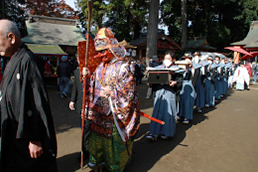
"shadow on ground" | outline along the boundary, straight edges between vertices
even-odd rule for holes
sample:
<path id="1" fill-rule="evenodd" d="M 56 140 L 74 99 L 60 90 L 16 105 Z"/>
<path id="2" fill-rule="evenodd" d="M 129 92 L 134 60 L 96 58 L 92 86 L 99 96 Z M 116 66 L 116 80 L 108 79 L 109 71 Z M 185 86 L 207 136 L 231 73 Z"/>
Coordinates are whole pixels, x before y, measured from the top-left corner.
<path id="1" fill-rule="evenodd" d="M 146 135 L 148 134 L 150 121 L 141 123 L 140 129 L 134 142 L 132 158 L 130 162 L 125 169 L 125 172 L 142 172 L 150 170 L 163 156 L 169 156 L 169 152 L 170 152 L 177 146 L 182 146 L 186 147 L 189 146 L 180 143 L 185 139 L 186 135 L 186 131 L 194 125 L 197 125 L 202 122 L 209 119 L 207 114 L 211 111 L 215 110 L 216 106 L 212 108 L 204 108 L 202 113 L 194 112 L 194 118 L 189 125 L 185 125 L 180 122 L 177 123 L 175 137 L 169 140 L 163 140 L 159 138 L 157 141 L 150 141 L 146 139 Z M 49 95 L 52 109 L 53 116 L 57 133 L 61 133 L 66 131 L 72 128 L 80 128 L 80 119 L 78 115 L 74 112 L 69 110 L 68 105 L 70 99 L 68 98 L 62 99 L 59 97 L 59 93 L 56 88 L 48 88 Z M 57 160 L 59 171 L 67 172 L 74 171 L 80 169 L 79 161 L 77 160 L 78 152 L 68 154 L 58 158 Z M 145 100 L 146 95 L 148 86 L 144 83 L 137 87 L 141 106 L 141 110 L 147 109 L 153 107 L 153 99 Z M 225 97 L 218 101 L 217 105 L 218 104 L 225 99 L 233 94 L 234 90 L 229 89 Z M 87 164 L 86 160 L 83 165 Z"/>
<path id="2" fill-rule="evenodd" d="M 57 134 L 60 133 L 64 132 L 72 128 L 80 128 L 80 115 L 75 112 L 76 111 L 71 111 L 68 106 L 69 105 L 70 97 L 70 92 L 68 93 L 68 97 L 66 98 L 60 98 L 60 94 L 56 87 L 49 87 L 47 88 L 51 106 L 52 113 L 54 121 L 56 132 Z M 71 85 L 70 89 L 71 91 L 71 87 L 72 87 Z"/>
<path id="3" fill-rule="evenodd" d="M 159 138 L 157 141 L 150 141 L 145 138 L 148 134 L 150 123 L 145 123 L 141 124 L 139 132 L 136 139 L 135 138 L 134 144 L 132 158 L 130 162 L 125 169 L 125 172 L 141 172 L 150 170 L 163 156 L 169 156 L 169 152 L 170 152 L 177 146 L 183 146 L 187 147 L 188 146 L 180 143 L 185 139 L 186 135 L 186 131 L 194 125 L 197 125 L 202 122 L 208 119 L 207 113 L 216 109 L 216 106 L 211 108 L 204 108 L 202 113 L 198 113 L 194 110 L 194 118 L 189 125 L 185 125 L 180 122 L 177 123 L 175 136 L 169 140 L 163 140 Z M 143 97 L 139 95 L 140 99 L 141 107 L 142 111 L 143 109 L 153 107 L 153 99 L 147 100 Z M 143 85 L 138 86 L 139 94 L 147 93 L 147 87 Z M 218 101 L 217 104 L 218 104 L 229 96 L 235 91 L 229 89 L 226 96 Z"/>
<path id="4" fill-rule="evenodd" d="M 77 152 L 69 154 L 68 154 L 64 156 L 60 157 L 57 159 L 58 169 L 61 172 L 73 172 L 80 169 L 80 160 L 78 159 L 79 153 Z M 86 164 L 88 164 L 88 160 L 87 158 L 84 162 L 84 164 L 83 169 L 88 168 Z"/>

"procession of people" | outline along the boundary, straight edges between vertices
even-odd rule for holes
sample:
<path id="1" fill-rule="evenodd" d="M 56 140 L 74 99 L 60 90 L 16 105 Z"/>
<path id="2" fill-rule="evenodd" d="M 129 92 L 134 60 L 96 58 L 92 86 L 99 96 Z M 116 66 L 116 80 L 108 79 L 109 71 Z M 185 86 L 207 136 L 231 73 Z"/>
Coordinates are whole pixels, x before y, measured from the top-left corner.
<path id="1" fill-rule="evenodd" d="M 153 141 L 159 138 L 164 139 L 172 138 L 175 132 L 176 124 L 176 119 L 183 122 L 183 124 L 189 124 L 193 119 L 193 112 L 195 109 L 198 113 L 202 113 L 203 108 L 212 108 L 216 106 L 216 102 L 225 96 L 229 88 L 232 89 L 234 84 L 236 85 L 236 90 L 249 90 L 250 76 L 248 73 L 248 69 L 244 66 L 244 62 L 240 62 L 239 64 L 233 64 L 233 62 L 221 53 L 201 52 L 195 52 L 192 56 L 192 52 L 186 52 L 182 58 L 173 64 L 172 61 L 168 63 L 167 57 L 166 53 L 162 64 L 154 68 L 148 68 L 150 74 L 156 72 L 159 76 L 160 79 L 165 70 L 160 71 L 157 69 L 168 68 L 181 68 L 173 73 L 171 81 L 176 83 L 176 87 L 172 84 L 168 84 L 160 80 L 156 81 L 157 87 L 154 103 L 154 108 L 152 116 L 160 120 L 164 120 L 165 124 L 163 125 L 156 123 L 152 121 L 150 125 L 150 133 L 146 138 Z M 150 79 L 146 82 L 156 83 Z M 173 58 L 171 55 L 170 57 L 171 61 Z M 249 68 L 250 65 L 246 62 Z M 155 79 L 159 77 L 154 77 Z"/>
<path id="2" fill-rule="evenodd" d="M 84 115 L 86 123 L 81 126 L 84 130 L 83 151 L 85 159 L 89 159 L 88 165 L 94 171 L 123 171 L 131 159 L 134 140 L 140 127 L 140 104 L 137 89 L 137 85 L 142 83 L 143 66 L 139 60 L 132 68 L 124 59 L 126 55 L 126 49 L 119 45 L 112 31 L 107 28 L 102 28 L 97 32 L 94 42 L 96 52 L 95 59 L 102 59 L 92 74 L 85 66 L 81 74 L 79 67 L 75 70 L 75 80 L 73 84 L 71 100 L 68 107 L 72 110 L 76 110 L 79 118 L 83 108 L 87 110 Z M 4 73 L 1 85 L 1 118 L 0 171 L 38 171 L 51 172 L 58 171 L 56 163 L 56 156 L 57 148 L 55 131 L 47 93 L 37 59 L 31 51 L 21 42 L 19 30 L 10 20 L 0 20 L 0 40 L 1 56 L 10 57 Z M 236 64 L 221 53 L 197 52 L 186 52 L 180 60 L 176 60 L 174 52 L 167 50 L 160 64 L 158 57 L 154 55 L 147 71 L 152 71 L 162 77 L 167 77 L 164 82 L 148 81 L 156 84 L 149 84 L 148 99 L 154 94 L 154 104 L 152 118 L 147 139 L 154 141 L 160 138 L 165 140 L 173 138 L 176 133 L 177 121 L 182 121 L 184 125 L 190 124 L 194 117 L 192 112 L 196 109 L 199 114 L 205 108 L 215 107 L 218 100 L 226 96 L 227 90 L 232 88 L 235 82 L 237 90 L 249 90 L 250 78 L 250 68 L 245 67 L 243 62 Z M 59 89 L 61 98 L 67 97 L 69 86 L 69 74 L 62 74 L 68 72 L 68 67 L 61 64 L 58 69 L 60 79 L 66 82 Z M 87 97 L 88 105 L 82 107 L 84 86 L 87 90 Z M 64 56 L 61 61 L 66 61 L 68 57 Z M 79 78 L 83 75 L 82 80 Z"/>

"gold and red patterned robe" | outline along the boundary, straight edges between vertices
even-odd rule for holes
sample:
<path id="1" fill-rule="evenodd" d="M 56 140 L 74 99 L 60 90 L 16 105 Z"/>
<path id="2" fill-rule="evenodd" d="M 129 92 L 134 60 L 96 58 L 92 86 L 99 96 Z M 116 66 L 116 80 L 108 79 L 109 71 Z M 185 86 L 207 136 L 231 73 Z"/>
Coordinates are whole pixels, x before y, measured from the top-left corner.
<path id="1" fill-rule="evenodd" d="M 112 138 L 113 124 L 114 126 L 116 120 L 118 125 L 116 126 L 122 139 L 126 141 L 136 134 L 139 128 L 140 123 L 140 119 L 139 115 L 140 109 L 137 91 L 136 84 L 134 80 L 133 76 L 125 62 L 114 59 L 111 62 L 107 63 L 102 62 L 96 69 L 94 73 L 91 78 L 90 85 L 90 99 L 89 108 L 88 119 L 92 120 L 91 127 L 92 131 L 96 134 L 102 136 L 106 138 Z M 111 94 L 106 96 L 101 89 L 106 86 L 111 86 Z M 112 100 L 112 104 L 110 104 L 109 97 L 109 95 Z M 112 115 L 111 105 L 114 110 Z M 113 115 L 115 115 L 115 120 Z"/>

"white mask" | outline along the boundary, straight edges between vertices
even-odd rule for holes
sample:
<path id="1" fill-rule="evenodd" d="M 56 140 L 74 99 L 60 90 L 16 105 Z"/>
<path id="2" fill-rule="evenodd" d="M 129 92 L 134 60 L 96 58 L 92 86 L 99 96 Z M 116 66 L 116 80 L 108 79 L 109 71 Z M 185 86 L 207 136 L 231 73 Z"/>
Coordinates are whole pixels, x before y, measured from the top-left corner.
<path id="1" fill-rule="evenodd" d="M 164 60 L 163 63 L 166 67 L 168 67 L 173 63 L 169 60 Z"/>
<path id="2" fill-rule="evenodd" d="M 220 63 L 218 62 L 220 61 L 215 61 L 216 64 Z"/>
<path id="3" fill-rule="evenodd" d="M 198 64 L 199 62 L 199 56 L 195 56 L 194 61 L 194 62 Z"/>
<path id="4" fill-rule="evenodd" d="M 208 60 L 208 63 L 211 64 L 212 64 L 212 61 Z"/>

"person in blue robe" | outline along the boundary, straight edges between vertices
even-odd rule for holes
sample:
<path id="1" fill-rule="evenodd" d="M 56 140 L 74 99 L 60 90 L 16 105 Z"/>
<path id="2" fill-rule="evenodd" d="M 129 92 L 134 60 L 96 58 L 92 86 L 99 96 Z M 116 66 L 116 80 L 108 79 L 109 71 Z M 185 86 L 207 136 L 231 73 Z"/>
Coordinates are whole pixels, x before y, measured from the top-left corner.
<path id="1" fill-rule="evenodd" d="M 228 89 L 228 85 L 230 73 L 230 71 L 232 67 L 231 63 L 229 63 L 228 59 L 225 59 L 225 73 L 224 74 L 225 78 L 224 83 L 225 93 L 226 93 Z"/>
<path id="2" fill-rule="evenodd" d="M 209 63 L 206 61 L 202 60 L 198 63 L 202 65 L 201 69 L 200 70 L 200 75 L 197 82 L 199 84 L 196 87 L 197 96 L 196 99 L 196 108 L 199 113 L 203 112 L 202 111 L 202 108 L 206 107 L 205 106 L 205 99 L 206 93 L 205 95 L 206 91 L 205 93 L 206 86 L 205 83 L 206 83 L 208 67 Z"/>
<path id="3" fill-rule="evenodd" d="M 173 60 L 172 58 L 173 56 L 173 52 L 167 52 L 164 57 L 164 60 L 162 65 L 156 67 L 156 68 L 163 69 L 169 69 L 176 70 L 172 76 L 172 78 L 170 82 L 170 84 L 159 85 L 158 84 L 156 89 L 157 89 L 154 102 L 154 107 L 152 117 L 156 118 L 165 122 L 165 124 L 164 125 L 151 121 L 150 128 L 150 134 L 145 138 L 152 140 L 157 140 L 158 136 L 160 135 L 162 139 L 167 139 L 172 137 L 175 135 L 177 118 L 177 107 L 176 102 L 179 101 L 179 93 L 182 87 L 182 79 L 183 81 L 182 72 L 185 70 L 182 70 L 178 67 L 172 64 Z"/>
<path id="4" fill-rule="evenodd" d="M 221 92 L 220 98 L 221 96 L 221 98 L 225 96 L 226 92 L 226 88 L 225 83 L 226 82 L 225 77 L 225 72 L 226 68 L 225 64 L 225 60 L 226 59 L 222 58 L 220 64 L 219 62 L 220 68 L 221 81 L 220 79 L 219 81 Z"/>
<path id="5" fill-rule="evenodd" d="M 199 113 L 203 112 L 202 111 L 202 109 L 205 105 L 205 87 L 206 71 L 206 67 L 204 66 L 208 65 L 208 63 L 200 60 L 200 52 L 196 52 L 193 61 L 193 65 L 199 64 L 200 66 L 201 64 L 200 73 L 200 74 L 198 78 L 196 83 L 195 90 L 197 94 L 197 96 L 195 102 L 196 108 Z M 202 64 L 203 63 L 205 64 Z"/>
<path id="6" fill-rule="evenodd" d="M 220 58 L 219 56 L 215 56 L 215 63 L 220 66 L 217 68 L 217 76 L 215 80 L 215 91 L 216 89 L 215 96 L 216 100 L 220 99 L 221 98 L 222 90 L 221 90 L 222 88 L 221 84 L 222 78 L 223 77 L 222 74 L 220 64 Z"/>
<path id="7" fill-rule="evenodd" d="M 210 65 L 209 64 L 208 69 L 207 78 L 205 84 L 205 107 L 214 107 L 215 105 L 215 80 L 217 76 L 217 69 L 218 65 L 215 63 L 213 63 L 213 61 L 212 57 L 208 57 L 208 61 Z"/>
<path id="8" fill-rule="evenodd" d="M 182 62 L 182 63 L 184 62 L 186 70 L 183 74 L 183 84 L 182 89 L 180 92 L 180 97 L 179 110 L 178 119 L 184 118 L 183 123 L 184 124 L 189 124 L 190 120 L 194 119 L 193 118 L 193 108 L 195 101 L 196 95 L 195 90 L 192 84 L 192 79 L 191 81 L 192 75 L 191 68 L 189 67 L 190 63 L 189 61 L 185 60 L 183 61 L 179 61 L 179 63 Z"/>

